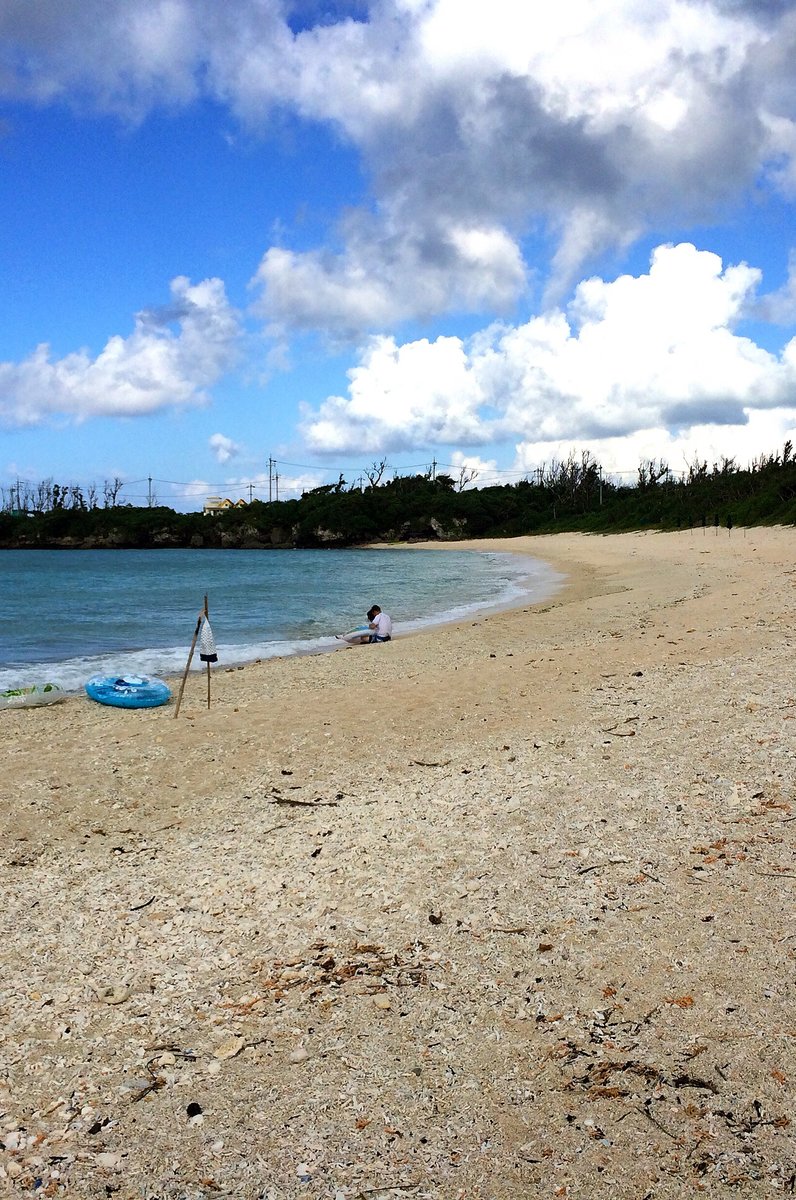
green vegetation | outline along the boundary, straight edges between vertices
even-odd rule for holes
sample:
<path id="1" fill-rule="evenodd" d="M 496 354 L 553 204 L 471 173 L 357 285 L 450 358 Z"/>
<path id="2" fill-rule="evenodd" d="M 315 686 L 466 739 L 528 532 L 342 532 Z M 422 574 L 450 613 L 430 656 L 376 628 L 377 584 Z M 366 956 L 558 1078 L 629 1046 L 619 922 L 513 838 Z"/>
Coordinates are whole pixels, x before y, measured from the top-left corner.
<path id="1" fill-rule="evenodd" d="M 381 472 L 367 488 L 348 487 L 345 480 L 311 490 L 298 499 L 265 503 L 258 501 L 214 514 L 178 513 L 164 506 L 142 508 L 116 504 L 119 488 L 106 484 L 102 507 L 93 489 L 86 498 L 79 489 L 46 483 L 27 491 L 23 503 L 18 490 L 0 506 L 0 548 L 98 547 L 117 548 L 202 547 L 238 548 L 339 547 L 369 543 L 429 539 L 449 540 L 569 531 L 604 533 L 641 529 L 667 529 L 796 523 L 796 461 L 789 441 L 781 453 L 762 458 L 742 470 L 731 458 L 712 465 L 695 461 L 681 479 L 675 479 L 664 462 L 642 462 L 635 486 L 622 486 L 608 479 L 589 452 L 549 465 L 516 484 L 480 488 L 462 486 L 473 479 L 418 475 L 381 482 Z"/>

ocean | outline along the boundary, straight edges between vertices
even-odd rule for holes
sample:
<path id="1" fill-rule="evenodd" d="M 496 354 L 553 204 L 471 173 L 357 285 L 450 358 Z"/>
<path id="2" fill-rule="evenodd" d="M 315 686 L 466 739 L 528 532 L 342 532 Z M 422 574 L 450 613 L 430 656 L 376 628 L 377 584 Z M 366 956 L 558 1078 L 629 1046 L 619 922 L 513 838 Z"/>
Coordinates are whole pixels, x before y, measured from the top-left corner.
<path id="1" fill-rule="evenodd" d="M 0 690 L 49 681 L 77 693 L 91 674 L 173 675 L 183 672 L 205 594 L 220 666 L 238 665 L 272 657 L 332 650 L 341 647 L 334 635 L 361 625 L 371 604 L 378 604 L 394 618 L 394 635 L 473 616 L 484 611 L 537 602 L 554 594 L 562 580 L 549 565 L 526 556 L 495 552 L 373 549 L 271 551 L 265 550 L 0 551 Z M 192 668 L 202 668 L 196 652 Z"/>

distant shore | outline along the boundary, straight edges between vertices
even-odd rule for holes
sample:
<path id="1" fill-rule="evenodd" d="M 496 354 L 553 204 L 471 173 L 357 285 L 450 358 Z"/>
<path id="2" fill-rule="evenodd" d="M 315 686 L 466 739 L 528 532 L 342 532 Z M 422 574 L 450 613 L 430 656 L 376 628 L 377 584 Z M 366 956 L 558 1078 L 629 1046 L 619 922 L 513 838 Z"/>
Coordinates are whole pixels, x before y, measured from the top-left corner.
<path id="1" fill-rule="evenodd" d="M 792 881 L 796 807 L 795 688 L 796 531 L 792 527 L 674 534 L 574 535 L 472 542 L 473 549 L 534 554 L 566 577 L 552 599 L 397 638 L 389 644 L 213 671 L 210 709 L 203 677 L 190 677 L 182 707 L 123 713 L 76 698 L 48 709 L 2 713 L 4 760 L 1 933 L 4 949 L 0 1170 L 13 1194 L 29 1194 L 36 1178 L 54 1194 L 99 1200 L 112 1188 L 167 1197 L 380 1195 L 511 1200 L 530 1195 L 669 1200 L 689 1194 L 760 1196 L 794 1177 L 794 1146 L 788 1099 L 794 1058 Z"/>

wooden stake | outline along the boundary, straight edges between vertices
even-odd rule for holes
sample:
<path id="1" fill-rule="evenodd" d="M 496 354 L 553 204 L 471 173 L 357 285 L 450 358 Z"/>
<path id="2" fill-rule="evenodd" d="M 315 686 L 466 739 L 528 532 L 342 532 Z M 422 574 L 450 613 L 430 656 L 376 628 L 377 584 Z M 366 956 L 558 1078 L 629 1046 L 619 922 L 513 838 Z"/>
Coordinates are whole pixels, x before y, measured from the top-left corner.
<path id="1" fill-rule="evenodd" d="M 187 661 L 180 687 L 174 715 L 175 719 L 178 717 L 180 707 L 190 666 L 202 623 L 205 618 L 204 609 L 199 615 L 193 636 Z"/>
<path id="2" fill-rule="evenodd" d="M 186 665 L 179 690 L 174 716 L 176 720 L 178 716 L 193 655 L 203 622 L 209 621 L 208 598 L 205 593 L 203 608 L 198 617 L 192 640 Z M 210 708 L 211 700 L 211 664 L 207 661 L 207 707 Z"/>
<path id="3" fill-rule="evenodd" d="M 207 669 L 207 708 L 210 709 L 211 699 L 211 663 L 208 661 L 206 665 Z M 206 594 L 204 600 L 204 619 L 209 620 L 208 603 L 208 599 Z"/>

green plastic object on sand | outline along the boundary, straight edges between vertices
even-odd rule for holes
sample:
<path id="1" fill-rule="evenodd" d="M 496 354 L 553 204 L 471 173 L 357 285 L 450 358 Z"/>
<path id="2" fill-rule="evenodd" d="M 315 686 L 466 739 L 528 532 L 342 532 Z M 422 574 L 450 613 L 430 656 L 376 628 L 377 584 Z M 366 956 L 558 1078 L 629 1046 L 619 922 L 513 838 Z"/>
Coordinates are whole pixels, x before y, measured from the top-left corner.
<path id="1" fill-rule="evenodd" d="M 58 702 L 65 699 L 67 694 L 57 683 L 45 683 L 10 689 L 0 692 L 0 709 L 9 708 L 38 707 Z"/>

